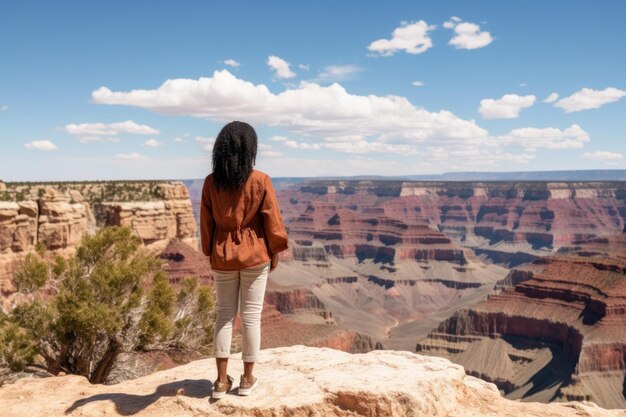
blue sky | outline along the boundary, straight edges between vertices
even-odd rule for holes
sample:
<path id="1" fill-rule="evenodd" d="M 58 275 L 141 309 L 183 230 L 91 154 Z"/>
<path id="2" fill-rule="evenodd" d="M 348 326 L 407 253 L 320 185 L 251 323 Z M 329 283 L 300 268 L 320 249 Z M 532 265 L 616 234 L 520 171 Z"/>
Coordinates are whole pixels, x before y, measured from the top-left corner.
<path id="1" fill-rule="evenodd" d="M 231 120 L 249 121 L 256 129 L 261 143 L 256 167 L 274 176 L 427 174 L 451 171 L 501 171 L 626 168 L 626 46 L 626 3 L 619 1 L 441 1 L 211 2 L 153 1 L 2 1 L 0 9 L 0 180 L 44 180 L 201 178 L 210 172 L 211 143 L 223 124 Z"/>

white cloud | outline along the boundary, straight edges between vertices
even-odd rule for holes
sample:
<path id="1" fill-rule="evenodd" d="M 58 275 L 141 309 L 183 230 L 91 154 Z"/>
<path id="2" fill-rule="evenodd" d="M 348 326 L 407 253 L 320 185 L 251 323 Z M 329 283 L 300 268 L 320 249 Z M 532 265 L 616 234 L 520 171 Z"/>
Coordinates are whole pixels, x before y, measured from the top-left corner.
<path id="1" fill-rule="evenodd" d="M 288 140 L 288 138 L 284 136 L 280 136 L 276 135 L 271 137 L 270 138 L 271 141 L 284 142 Z"/>
<path id="2" fill-rule="evenodd" d="M 9 106 L 7 105 L 3 105 L 0 107 L 0 111 L 7 111 L 9 108 Z"/>
<path id="3" fill-rule="evenodd" d="M 53 151 L 58 150 L 58 147 L 52 142 L 48 140 L 40 140 L 36 141 L 32 141 L 28 143 L 24 144 L 27 149 L 41 151 Z"/>
<path id="4" fill-rule="evenodd" d="M 396 52 L 402 50 L 410 54 L 420 54 L 432 47 L 432 40 L 428 33 L 437 27 L 434 25 L 428 25 L 425 21 L 421 20 L 416 22 L 401 22 L 401 26 L 397 28 L 393 31 L 391 39 L 380 39 L 372 42 L 367 49 L 382 56 L 391 56 Z"/>
<path id="5" fill-rule="evenodd" d="M 478 110 L 484 119 L 500 119 L 517 118 L 522 109 L 530 107 L 535 103 L 536 97 L 533 95 L 521 96 L 514 94 L 507 94 L 499 99 L 484 99 L 480 101 L 480 106 Z"/>
<path id="6" fill-rule="evenodd" d="M 126 105 L 149 109 L 162 114 L 195 116 L 222 122 L 232 120 L 246 120 L 250 123 L 256 123 L 286 128 L 299 135 L 323 137 L 352 135 L 377 136 L 384 142 L 417 142 L 430 139 L 445 140 L 458 140 L 484 137 L 489 134 L 473 122 L 461 119 L 449 111 L 430 112 L 423 108 L 415 106 L 404 97 L 397 96 L 355 95 L 349 93 L 337 83 L 326 86 L 302 81 L 297 88 L 289 88 L 278 94 L 273 94 L 264 84 L 257 85 L 237 78 L 226 70 L 214 72 L 213 76 L 196 80 L 186 79 L 168 80 L 155 90 L 135 90 L 127 92 L 114 92 L 103 86 L 92 93 L 92 99 L 95 103 Z"/>
<path id="7" fill-rule="evenodd" d="M 308 64 L 299 64 L 298 67 L 303 70 L 308 71 L 310 70 L 310 65 Z"/>
<path id="8" fill-rule="evenodd" d="M 556 101 L 559 97 L 559 94 L 555 92 L 552 92 L 552 93 L 542 101 L 545 103 L 552 103 Z"/>
<path id="9" fill-rule="evenodd" d="M 152 138 L 153 139 L 149 139 L 144 142 L 144 145 L 148 147 L 155 148 L 160 147 L 164 145 L 164 143 Z"/>
<path id="10" fill-rule="evenodd" d="M 621 160 L 624 156 L 620 153 L 613 152 L 607 151 L 595 151 L 593 152 L 586 152 L 581 155 L 582 157 L 595 160 L 601 161 L 603 162 L 608 161 Z"/>
<path id="11" fill-rule="evenodd" d="M 284 142 L 284 145 L 289 147 L 292 148 L 296 149 L 299 147 L 299 143 L 293 140 L 288 140 Z"/>
<path id="12" fill-rule="evenodd" d="M 424 86 L 424 83 L 421 81 L 413 81 L 411 84 L 414 86 L 419 87 Z"/>
<path id="13" fill-rule="evenodd" d="M 588 88 L 584 88 L 568 97 L 563 98 L 554 105 L 564 109 L 566 113 L 598 108 L 608 103 L 615 102 L 617 101 L 626 95 L 626 91 L 619 89 L 610 87 L 603 90 L 595 90 Z"/>
<path id="14" fill-rule="evenodd" d="M 396 154 L 409 155 L 418 153 L 415 146 L 407 144 L 393 144 L 376 141 L 369 141 L 362 139 L 357 141 L 337 142 L 338 141 L 320 144 L 322 148 L 330 149 L 344 153 L 353 154 L 377 153 Z"/>
<path id="15" fill-rule="evenodd" d="M 581 148 L 590 137 L 576 124 L 564 130 L 552 128 L 530 128 L 516 129 L 503 136 L 494 136 L 471 120 L 463 120 L 447 110 L 433 112 L 411 103 L 406 97 L 351 94 L 338 83 L 326 86 L 303 81 L 296 87 L 285 87 L 281 93 L 272 93 L 267 86 L 239 79 L 226 70 L 214 72 L 211 78 L 168 80 L 156 89 L 114 92 L 103 86 L 91 94 L 95 103 L 133 106 L 151 110 L 159 114 L 192 116 L 220 122 L 243 120 L 252 123 L 286 130 L 287 136 L 276 135 L 269 138 L 270 143 L 280 144 L 286 150 L 321 150 L 329 159 L 338 154 L 362 155 L 367 154 L 380 156 L 386 154 L 411 155 L 415 164 L 437 163 L 446 170 L 480 168 L 486 163 L 501 164 L 526 164 L 535 157 L 537 149 Z M 207 151 L 211 151 L 214 139 L 197 137 L 196 141 Z M 509 151 L 506 147 L 523 147 L 522 151 Z M 444 159 L 435 159 L 432 153 Z M 293 141 L 291 135 L 300 139 Z"/>
<path id="16" fill-rule="evenodd" d="M 195 139 L 196 142 L 200 144 L 201 149 L 206 152 L 212 152 L 213 147 L 215 142 L 215 138 L 213 137 L 207 137 L 197 136 Z"/>
<path id="17" fill-rule="evenodd" d="M 160 134 L 159 130 L 146 125 L 142 125 L 130 120 L 124 122 L 112 123 L 107 124 L 103 123 L 68 124 L 63 129 L 68 133 L 76 137 L 82 142 L 109 141 L 119 141 L 118 136 L 120 133 L 142 135 L 147 135 Z"/>
<path id="18" fill-rule="evenodd" d="M 270 157 L 281 157 L 283 154 L 281 152 L 270 150 L 264 150 L 260 152 L 261 156 Z"/>
<path id="19" fill-rule="evenodd" d="M 186 141 L 185 138 L 181 137 L 177 137 L 173 138 L 173 141 L 177 143 L 182 143 Z"/>
<path id="20" fill-rule="evenodd" d="M 449 29 L 454 29 L 455 35 L 448 43 L 458 49 L 475 49 L 484 47 L 490 44 L 494 39 L 488 31 L 481 31 L 479 25 L 469 22 L 462 22 L 460 18 L 456 17 L 452 17 L 449 21 L 444 23 L 442 27 Z"/>
<path id="21" fill-rule="evenodd" d="M 408 144 L 391 144 L 378 141 L 369 141 L 362 137 L 358 136 L 349 136 L 340 138 L 325 138 L 325 142 L 307 143 L 309 142 L 298 142 L 294 140 L 287 140 L 282 143 L 291 149 L 314 150 L 329 149 L 340 153 L 353 154 L 379 153 L 394 154 L 413 154 L 417 153 L 416 147 Z"/>
<path id="22" fill-rule="evenodd" d="M 363 69 L 359 67 L 354 65 L 332 65 L 330 66 L 326 66 L 323 71 L 320 72 L 316 80 L 322 82 L 333 82 L 347 80 L 353 78 L 353 76 Z"/>
<path id="23" fill-rule="evenodd" d="M 563 130 L 555 128 L 526 128 L 514 129 L 506 135 L 498 137 L 502 144 L 521 146 L 533 151 L 538 148 L 557 149 L 582 148 L 584 143 L 590 141 L 589 134 L 576 124 L 574 124 Z"/>
<path id="24" fill-rule="evenodd" d="M 286 79 L 295 77 L 297 75 L 292 71 L 290 69 L 290 64 L 284 60 L 276 56 L 269 56 L 267 62 L 268 66 L 275 71 L 275 75 L 279 78 Z"/>
<path id="25" fill-rule="evenodd" d="M 452 16 L 449 21 L 443 23 L 443 27 L 449 29 L 453 29 L 456 24 L 462 20 L 458 17 L 454 16 Z"/>
<path id="26" fill-rule="evenodd" d="M 118 153 L 116 154 L 116 158 L 122 160 L 136 160 L 145 159 L 146 157 L 147 156 L 134 152 L 130 152 L 132 153 Z"/>
<path id="27" fill-rule="evenodd" d="M 224 64 L 229 66 L 234 67 L 236 68 L 240 66 L 240 63 L 235 60 L 231 59 L 228 59 L 223 61 Z"/>

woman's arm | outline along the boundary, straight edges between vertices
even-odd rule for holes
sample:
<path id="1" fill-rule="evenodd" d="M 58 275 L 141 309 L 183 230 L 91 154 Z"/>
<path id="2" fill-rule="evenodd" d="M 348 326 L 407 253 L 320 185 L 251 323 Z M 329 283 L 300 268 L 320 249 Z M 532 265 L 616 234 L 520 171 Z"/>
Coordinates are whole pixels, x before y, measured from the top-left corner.
<path id="1" fill-rule="evenodd" d="M 212 253 L 212 247 L 213 235 L 215 227 L 215 223 L 212 211 L 210 196 L 209 182 L 208 177 L 205 180 L 202 192 L 200 218 L 201 244 L 202 250 L 205 255 L 210 257 Z"/>
<path id="2" fill-rule="evenodd" d="M 272 255 L 271 260 L 270 272 L 271 272 L 276 269 L 277 265 L 278 267 L 279 258 L 278 253 Z"/>
<path id="3" fill-rule="evenodd" d="M 288 249 L 288 238 L 274 189 L 269 176 L 267 176 L 264 183 L 265 189 L 265 194 L 260 208 L 260 212 L 262 217 L 265 236 L 269 252 L 272 259 L 272 267 L 275 268 L 278 263 L 278 253 Z"/>

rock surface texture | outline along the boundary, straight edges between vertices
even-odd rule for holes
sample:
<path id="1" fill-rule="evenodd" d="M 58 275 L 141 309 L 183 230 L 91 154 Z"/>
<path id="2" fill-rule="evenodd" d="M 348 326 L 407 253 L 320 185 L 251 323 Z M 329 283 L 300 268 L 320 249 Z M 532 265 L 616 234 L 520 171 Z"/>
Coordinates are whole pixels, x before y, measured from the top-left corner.
<path id="1" fill-rule="evenodd" d="M 46 249 L 66 255 L 72 252 L 84 235 L 104 226 L 130 226 L 149 249 L 155 252 L 161 251 L 171 239 L 177 239 L 197 248 L 196 225 L 188 191 L 182 183 L 146 182 L 114 182 L 109 183 L 60 183 L 56 184 L 8 183 L 0 194 L 0 289 L 5 305 L 10 295 L 17 290 L 12 280 L 14 272 L 25 255 L 41 243 Z"/>
<path id="2" fill-rule="evenodd" d="M 494 385 L 466 374 L 462 367 L 443 359 L 396 351 L 374 351 L 364 354 L 351 354 L 327 348 L 294 346 L 263 350 L 254 371 L 261 381 L 249 397 L 238 396 L 236 386 L 221 400 L 209 400 L 216 369 L 214 359 L 201 360 L 115 385 L 90 385 L 85 378 L 72 375 L 39 379 L 23 379 L 0 388 L 0 408 L 6 416 L 135 416 L 139 417 L 192 416 L 291 416 L 338 416 L 399 417 L 403 416 L 456 417 L 478 416 L 535 417 L 579 416 L 596 417 L 625 417 L 625 410 L 605 410 L 590 402 L 576 402 L 544 404 L 513 401 L 502 398 Z M 234 354 L 229 373 L 237 378 L 242 371 L 242 361 Z"/>

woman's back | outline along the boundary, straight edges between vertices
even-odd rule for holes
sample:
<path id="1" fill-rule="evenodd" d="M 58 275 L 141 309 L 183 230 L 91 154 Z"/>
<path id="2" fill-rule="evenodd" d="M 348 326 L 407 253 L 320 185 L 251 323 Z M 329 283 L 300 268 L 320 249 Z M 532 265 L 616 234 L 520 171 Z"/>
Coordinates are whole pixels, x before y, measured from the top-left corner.
<path id="1" fill-rule="evenodd" d="M 206 177 L 202 194 L 201 217 L 201 234 L 203 251 L 211 260 L 212 268 L 220 270 L 232 270 L 245 268 L 269 262 L 273 255 L 287 248 L 287 236 L 273 186 L 268 175 L 258 170 L 253 169 L 241 190 L 222 190 L 215 186 L 213 173 Z"/>

